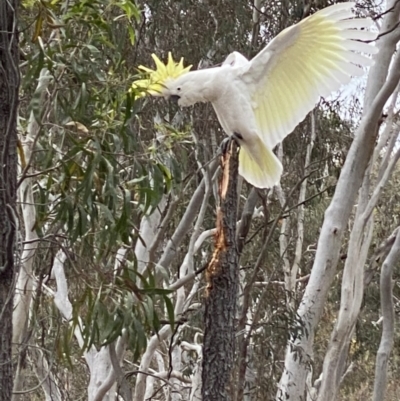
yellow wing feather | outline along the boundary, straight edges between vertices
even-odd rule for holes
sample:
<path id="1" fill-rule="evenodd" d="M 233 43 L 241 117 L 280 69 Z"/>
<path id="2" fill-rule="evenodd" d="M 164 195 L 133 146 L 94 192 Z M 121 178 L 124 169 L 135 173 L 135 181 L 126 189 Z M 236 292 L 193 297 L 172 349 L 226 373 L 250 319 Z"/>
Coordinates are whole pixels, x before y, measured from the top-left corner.
<path id="1" fill-rule="evenodd" d="M 360 52 L 371 54 L 376 53 L 376 48 L 358 40 L 370 41 L 375 39 L 376 34 L 366 30 L 373 22 L 369 19 L 347 19 L 355 16 L 351 10 L 355 3 L 338 3 L 322 10 L 305 19 L 298 24 L 284 30 L 262 51 L 248 65 L 241 78 L 249 85 L 252 96 L 254 112 L 263 142 L 271 149 L 285 138 L 305 117 L 315 105 L 321 96 L 326 96 L 350 81 L 351 76 L 361 75 L 365 72 L 361 68 L 372 64 L 371 59 L 360 54 Z"/>
<path id="2" fill-rule="evenodd" d="M 252 148 L 248 148 L 246 142 L 243 143 L 239 154 L 239 174 L 246 179 L 247 182 L 258 188 L 271 188 L 278 183 L 282 172 L 282 164 L 274 153 L 263 143 L 261 139 L 258 139 L 258 141 L 254 142 Z"/>

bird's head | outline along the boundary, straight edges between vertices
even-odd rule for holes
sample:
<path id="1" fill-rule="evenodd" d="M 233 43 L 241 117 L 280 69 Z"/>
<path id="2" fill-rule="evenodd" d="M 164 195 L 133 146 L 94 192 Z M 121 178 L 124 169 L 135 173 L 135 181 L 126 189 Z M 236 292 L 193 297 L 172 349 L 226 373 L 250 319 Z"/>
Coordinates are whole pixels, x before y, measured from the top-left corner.
<path id="1" fill-rule="evenodd" d="M 183 107 L 187 107 L 192 105 L 199 101 L 201 101 L 199 89 L 199 86 L 197 82 L 197 75 L 194 71 L 189 74 L 186 74 L 174 79 L 170 79 L 165 82 L 165 86 L 162 91 L 162 95 L 167 99 L 176 102 L 179 106 Z"/>
<path id="2" fill-rule="evenodd" d="M 187 79 L 187 74 L 192 66 L 184 67 L 182 57 L 179 63 L 174 61 L 170 52 L 169 51 L 167 64 L 162 63 L 158 57 L 154 54 L 151 55 L 156 65 L 156 71 L 143 66 L 139 66 L 139 70 L 147 76 L 143 79 L 137 80 L 132 85 L 132 89 L 137 97 L 142 97 L 147 95 L 158 96 L 177 101 L 180 106 L 188 106 L 191 91 L 190 88 L 190 80 Z"/>

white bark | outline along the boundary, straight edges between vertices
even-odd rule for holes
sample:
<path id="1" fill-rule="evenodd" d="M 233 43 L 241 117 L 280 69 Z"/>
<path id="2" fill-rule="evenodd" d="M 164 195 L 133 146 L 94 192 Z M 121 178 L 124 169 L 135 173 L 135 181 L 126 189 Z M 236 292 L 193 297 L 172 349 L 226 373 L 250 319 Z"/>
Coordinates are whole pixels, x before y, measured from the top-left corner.
<path id="1" fill-rule="evenodd" d="M 253 18 L 253 24 L 255 24 L 259 23 L 260 10 L 261 6 L 261 0 L 254 0 L 253 11 L 252 20 Z"/>
<path id="2" fill-rule="evenodd" d="M 33 287 L 33 266 L 34 258 L 38 244 L 38 237 L 34 227 L 36 220 L 36 213 L 31 179 L 27 178 L 21 184 L 19 191 L 19 197 L 21 204 L 22 213 L 25 230 L 25 243 L 21 257 L 20 269 L 18 276 L 15 293 L 15 307 L 13 315 L 13 344 L 21 344 L 23 341 L 24 334 L 27 327 Z M 32 143 L 27 138 L 23 143 L 24 155 L 30 157 Z"/>
<path id="3" fill-rule="evenodd" d="M 29 118 L 27 129 L 27 134 L 19 137 L 22 149 L 22 155 L 20 155 L 20 178 L 22 181 L 18 189 L 18 197 L 21 207 L 23 222 L 25 233 L 24 244 L 21 256 L 20 268 L 18 273 L 14 297 L 13 328 L 13 336 L 12 341 L 15 347 L 22 344 L 26 341 L 25 337 L 28 327 L 28 323 L 33 293 L 33 265 L 39 238 L 36 232 L 35 226 L 36 220 L 36 212 L 33 191 L 33 178 L 23 176 L 31 171 L 30 164 L 36 141 L 40 131 L 39 123 L 37 122 L 33 112 L 31 112 Z M 36 91 L 40 93 L 41 98 L 44 99 L 45 92 L 50 82 L 51 77 L 47 69 L 42 69 L 39 76 Z M 18 368 L 15 375 L 14 382 L 14 392 L 13 401 L 19 400 L 18 391 L 22 390 L 21 386 L 23 382 L 24 370 L 18 362 Z"/>
<path id="4" fill-rule="evenodd" d="M 357 213 L 356 220 L 350 238 L 347 257 L 343 274 L 342 282 L 341 301 L 338 319 L 331 337 L 329 348 L 324 360 L 323 375 L 320 392 L 318 400 L 324 401 L 335 400 L 337 392 L 339 388 L 341 378 L 344 372 L 345 363 L 349 344 L 362 302 L 364 285 L 364 267 L 373 232 L 373 218 L 369 221 L 365 229 L 364 226 L 361 213 Z"/>
<path id="5" fill-rule="evenodd" d="M 36 376 L 37 376 L 40 382 L 43 391 L 45 395 L 45 401 L 62 401 L 62 396 L 60 390 L 56 381 L 46 360 L 43 356 L 42 350 L 37 350 L 34 353 L 34 360 L 32 360 Z"/>
<path id="6" fill-rule="evenodd" d="M 154 239 L 156 235 L 160 229 L 161 216 L 165 208 L 167 203 L 167 199 L 165 195 L 164 195 L 155 211 L 151 215 L 143 217 L 140 224 L 140 238 L 137 242 L 135 248 L 135 255 L 137 259 L 137 265 L 138 271 L 141 275 L 145 270 L 149 262 L 150 258 L 149 252 Z"/>
<path id="7" fill-rule="evenodd" d="M 346 261 L 343 274 L 342 283 L 341 304 L 337 322 L 333 332 L 327 355 L 324 362 L 323 375 L 327 379 L 322 381 L 319 400 L 334 400 L 340 385 L 349 345 L 362 302 L 364 290 L 364 268 L 372 237 L 374 219 L 372 213 L 387 182 L 400 156 L 400 150 L 398 150 L 387 165 L 385 171 L 376 184 L 370 199 L 368 200 L 370 188 L 370 173 L 368 169 L 360 194 L 357 211 L 349 242 Z M 397 132 L 392 133 L 397 137 Z"/>
<path id="8" fill-rule="evenodd" d="M 399 131 L 399 126 L 395 119 L 395 109 L 400 89 L 400 85 L 398 85 L 395 90 L 392 97 L 388 112 L 388 115 L 385 122 L 385 127 L 383 131 L 380 135 L 378 143 L 375 149 L 372 164 L 373 165 L 381 155 L 381 153 L 385 146 L 387 146 L 389 141 L 389 147 L 385 153 L 390 155 L 392 148 L 390 139 L 394 130 Z"/>
<path id="9" fill-rule="evenodd" d="M 90 350 L 86 351 L 84 355 L 86 361 L 90 372 L 90 379 L 88 389 L 88 401 L 115 401 L 116 389 L 118 376 L 111 359 L 109 346 L 103 347 L 98 351 L 92 346 Z M 56 281 L 57 290 L 54 294 L 54 300 L 55 304 L 65 319 L 69 322 L 72 318 L 72 305 L 68 296 L 68 286 L 64 270 L 64 264 L 66 260 L 66 256 L 63 251 L 59 251 L 56 256 L 54 261 L 53 270 L 54 277 Z M 116 342 L 116 355 L 119 363 L 122 359 L 125 351 L 126 339 L 123 335 Z M 74 331 L 74 334 L 80 348 L 85 344 L 81 334 L 81 328 L 77 326 Z"/>
<path id="10" fill-rule="evenodd" d="M 183 341 L 181 344 L 182 349 L 186 351 L 192 351 L 196 352 L 197 356 L 194 369 L 192 374 L 190 377 L 191 381 L 191 385 L 192 385 L 189 397 L 189 401 L 202 401 L 201 388 L 202 390 L 202 346 L 199 344 L 191 344 L 187 342 Z"/>
<path id="11" fill-rule="evenodd" d="M 305 209 L 304 202 L 306 198 L 308 179 L 307 177 L 301 182 L 298 201 L 299 205 L 297 211 L 297 236 L 294 259 L 292 265 L 288 282 L 285 289 L 291 293 L 294 293 L 296 289 L 296 280 L 303 252 L 304 232 L 304 223 Z M 315 116 L 314 112 L 310 113 L 311 126 L 310 141 L 307 147 L 304 165 L 304 174 L 307 175 L 309 166 L 311 161 L 311 155 L 316 137 Z M 292 306 L 294 306 L 294 302 L 292 302 Z"/>
<path id="12" fill-rule="evenodd" d="M 280 256 L 283 262 L 283 268 L 285 279 L 285 291 L 287 298 L 287 304 L 289 308 L 293 309 L 295 304 L 296 279 L 298 273 L 303 252 L 302 252 L 304 237 L 304 219 L 305 211 L 304 202 L 306 197 L 308 178 L 304 178 L 300 186 L 297 213 L 297 226 L 296 224 L 297 235 L 294 258 L 291 264 L 287 255 L 288 243 L 287 238 L 290 238 L 290 230 L 291 220 L 289 216 L 283 219 L 281 226 L 279 239 L 280 251 Z M 314 112 L 310 113 L 311 125 L 310 141 L 307 147 L 304 165 L 304 173 L 306 176 L 311 159 L 311 155 L 316 135 Z M 279 183 L 275 188 L 281 207 L 285 206 L 286 198 Z M 283 145 L 281 144 L 278 151 L 278 157 L 282 160 L 283 149 Z"/>
<path id="13" fill-rule="evenodd" d="M 25 177 L 21 183 L 18 192 L 18 196 L 22 211 L 23 223 L 25 230 L 25 243 L 22 251 L 20 269 L 17 280 L 15 292 L 13 320 L 13 344 L 19 344 L 23 342 L 24 333 L 27 327 L 30 307 L 32 298 L 33 278 L 32 274 L 34 258 L 38 244 L 38 237 L 34 227 L 36 222 L 36 212 L 32 186 L 33 182 L 32 178 Z M 28 164 L 31 160 L 34 149 L 34 145 L 39 134 L 40 128 L 32 111 L 29 118 L 26 136 L 20 136 L 20 140 L 23 152 L 24 162 L 20 158 L 21 172 L 25 174 L 30 171 Z M 42 69 L 38 81 L 36 91 L 41 92 L 41 98 L 43 99 L 51 78 L 47 69 Z"/>
<path id="14" fill-rule="evenodd" d="M 289 259 L 287 252 L 288 248 L 288 239 L 290 236 L 290 232 L 291 220 L 289 214 L 287 217 L 283 218 L 281 223 L 279 241 L 280 257 L 283 263 L 283 269 L 285 280 L 285 290 L 287 290 L 286 295 L 287 300 L 286 302 L 289 307 L 293 304 L 292 299 L 293 298 L 290 289 L 292 287 L 291 282 L 291 267 Z M 286 201 L 286 197 L 280 183 L 275 186 L 276 195 L 282 208 L 285 207 Z M 283 144 L 281 143 L 278 148 L 278 157 L 282 162 L 283 156 Z"/>
<path id="15" fill-rule="evenodd" d="M 204 178 L 202 183 L 193 196 L 186 211 L 166 248 L 158 264 L 165 268 L 172 260 L 177 246 L 189 229 L 192 222 L 196 221 L 194 229 L 189 241 L 188 250 L 179 269 L 179 283 L 174 283 L 168 287 L 177 291 L 174 310 L 175 319 L 179 319 L 184 312 L 190 305 L 191 300 L 198 288 L 198 284 L 194 283 L 188 295 L 186 295 L 186 290 L 183 283 L 187 283 L 195 278 L 193 257 L 200 248 L 202 243 L 209 235 L 211 231 L 204 233 L 200 233 L 209 199 L 211 193 L 210 176 L 210 172 L 203 171 Z M 139 371 L 147 373 L 155 353 L 161 342 L 167 340 L 172 333 L 169 325 L 162 328 L 159 333 L 151 338 L 149 342 L 140 364 Z M 144 401 L 145 395 L 149 393 L 146 383 L 147 378 L 145 374 L 139 373 L 137 377 L 135 389 L 134 401 Z M 180 360 L 173 349 L 173 354 L 176 359 L 171 361 L 174 370 L 179 369 Z M 153 386 L 154 382 L 149 380 L 149 385 Z M 176 380 L 172 380 L 172 385 L 176 384 Z M 173 399 L 180 399 L 176 394 Z M 194 203 L 199 201 L 201 198 L 201 203 Z"/>
<path id="16" fill-rule="evenodd" d="M 154 377 L 155 376 L 149 375 L 146 380 L 146 390 L 144 398 L 146 400 L 151 400 L 152 395 L 154 394 L 155 384 L 156 378 Z"/>
<path id="17" fill-rule="evenodd" d="M 395 28 L 391 34 L 385 35 L 378 41 L 380 52 L 376 58 L 377 62 L 370 70 L 364 104 L 364 113 L 344 165 L 331 203 L 326 211 L 323 225 L 321 231 L 312 272 L 301 303 L 298 309 L 298 316 L 302 319 L 305 331 L 302 337 L 289 344 L 286 355 L 284 372 L 278 387 L 277 400 L 299 400 L 306 397 L 306 381 L 309 359 L 312 355 L 312 349 L 315 330 L 320 319 L 327 294 L 335 274 L 343 235 L 369 160 L 371 158 L 379 121 L 384 105 L 398 84 L 400 76 L 400 54 L 395 55 L 392 67 L 388 76 L 389 66 L 395 47 L 399 30 Z M 386 32 L 395 27 L 399 17 L 400 3 L 389 1 L 388 8 L 395 6 L 393 12 L 386 14 L 382 26 L 382 32 Z"/>
<path id="18" fill-rule="evenodd" d="M 260 26 L 260 18 L 261 0 L 254 0 L 252 18 L 253 25 L 252 34 L 252 46 L 254 47 L 257 42 L 258 36 L 259 36 Z"/>
<path id="19" fill-rule="evenodd" d="M 171 334 L 171 328 L 168 324 L 160 330 L 158 334 L 152 336 L 148 342 L 146 350 L 142 357 L 141 362 L 139 367 L 139 371 L 143 372 L 147 372 L 154 355 L 161 341 L 166 340 Z M 146 374 L 138 374 L 136 381 L 134 401 L 143 401 L 146 390 Z"/>
<path id="20" fill-rule="evenodd" d="M 207 178 L 203 178 L 200 184 L 197 188 L 190 201 L 183 216 L 170 240 L 168 242 L 158 263 L 161 266 L 165 269 L 167 269 L 175 256 L 177 249 L 190 229 L 197 216 L 198 211 L 203 201 L 205 195 Z M 216 171 L 218 166 L 218 159 L 210 163 L 208 175 L 212 177 Z"/>
<path id="21" fill-rule="evenodd" d="M 385 399 L 387 383 L 387 375 L 389 358 L 394 345 L 394 334 L 395 320 L 393 296 L 392 283 L 392 275 L 394 267 L 398 262 L 400 258 L 400 231 L 398 229 L 396 239 L 389 253 L 382 266 L 380 285 L 381 306 L 383 318 L 383 324 L 381 340 L 376 359 L 374 388 L 373 397 L 373 401 L 380 401 Z"/>
<path id="22" fill-rule="evenodd" d="M 179 372 L 181 371 L 182 367 L 182 353 L 181 348 L 179 345 L 175 345 L 172 350 L 171 361 L 171 365 L 174 371 Z M 180 401 L 183 399 L 183 395 L 180 390 L 181 390 L 179 386 L 180 382 L 180 380 L 176 377 L 171 377 L 170 381 L 172 386 L 172 390 L 170 400 L 173 401 Z"/>

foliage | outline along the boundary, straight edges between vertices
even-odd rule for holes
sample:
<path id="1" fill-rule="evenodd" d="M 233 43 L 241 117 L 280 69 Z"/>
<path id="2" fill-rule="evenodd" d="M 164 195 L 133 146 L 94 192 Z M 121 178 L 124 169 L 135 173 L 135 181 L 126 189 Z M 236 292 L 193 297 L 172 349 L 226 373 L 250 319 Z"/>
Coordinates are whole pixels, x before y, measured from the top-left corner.
<path id="1" fill-rule="evenodd" d="M 21 112 L 21 130 L 26 132 L 29 113 L 32 112 L 40 127 L 36 142 L 36 150 L 31 161 L 36 177 L 34 191 L 37 204 L 37 216 L 35 227 L 41 239 L 51 238 L 70 251 L 67 273 L 72 292 L 76 297 L 74 304 L 74 325 L 83 316 L 83 334 L 86 342 L 83 351 L 93 345 L 99 346 L 112 342 L 125 327 L 129 330 L 131 348 L 137 360 L 146 345 L 147 332 L 160 329 L 159 315 L 164 316 L 163 306 L 167 291 L 157 289 L 152 275 L 139 276 L 133 253 L 119 273 L 115 271 L 114 261 L 117 248 L 140 239 L 137 228 L 143 216 L 152 213 L 163 195 L 170 193 L 174 185 L 166 156 L 162 162 L 151 149 L 151 142 L 137 131 L 138 105 L 129 89 L 136 72 L 127 67 L 126 56 L 135 42 L 134 26 L 139 16 L 137 6 L 129 0 L 113 1 L 90 0 L 84 1 L 35 1 L 24 3 L 21 19 L 21 51 L 24 55 Z M 45 264 L 36 263 L 38 275 L 46 275 L 56 249 L 46 251 Z M 42 88 L 36 88 L 37 80 L 45 68 L 49 82 L 44 97 Z M 58 354 L 70 357 L 69 332 L 59 344 L 62 348 Z"/>

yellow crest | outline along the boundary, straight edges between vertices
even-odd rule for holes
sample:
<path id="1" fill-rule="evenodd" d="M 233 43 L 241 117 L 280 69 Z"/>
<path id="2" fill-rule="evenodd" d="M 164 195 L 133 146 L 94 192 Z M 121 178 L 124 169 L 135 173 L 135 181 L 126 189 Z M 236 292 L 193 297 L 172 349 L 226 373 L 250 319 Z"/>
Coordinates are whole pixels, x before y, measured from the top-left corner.
<path id="1" fill-rule="evenodd" d="M 168 60 L 167 64 L 162 63 L 160 59 L 154 54 L 151 54 L 156 66 L 156 71 L 143 66 L 138 66 L 139 69 L 148 75 L 148 78 L 138 80 L 133 83 L 131 88 L 137 92 L 138 92 L 138 97 L 142 97 L 148 94 L 155 96 L 160 96 L 166 80 L 172 78 L 176 78 L 186 73 L 191 69 L 191 65 L 184 68 L 183 63 L 183 59 L 182 57 L 179 63 L 175 62 L 172 57 L 171 52 L 168 52 Z"/>

